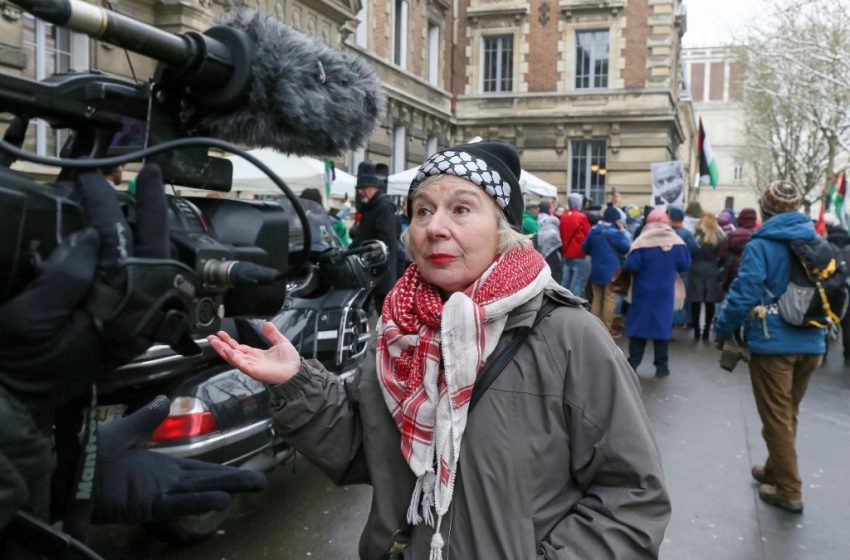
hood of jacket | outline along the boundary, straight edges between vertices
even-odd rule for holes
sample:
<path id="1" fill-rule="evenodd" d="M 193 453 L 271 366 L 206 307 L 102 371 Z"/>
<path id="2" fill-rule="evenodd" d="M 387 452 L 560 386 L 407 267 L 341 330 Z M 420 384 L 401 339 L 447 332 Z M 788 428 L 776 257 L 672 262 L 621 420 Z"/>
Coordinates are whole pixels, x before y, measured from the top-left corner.
<path id="1" fill-rule="evenodd" d="M 787 212 L 776 215 L 765 221 L 761 227 L 753 233 L 752 238 L 766 239 L 776 241 L 805 240 L 812 239 L 817 235 L 813 224 L 809 218 L 803 214 L 798 212 Z"/>

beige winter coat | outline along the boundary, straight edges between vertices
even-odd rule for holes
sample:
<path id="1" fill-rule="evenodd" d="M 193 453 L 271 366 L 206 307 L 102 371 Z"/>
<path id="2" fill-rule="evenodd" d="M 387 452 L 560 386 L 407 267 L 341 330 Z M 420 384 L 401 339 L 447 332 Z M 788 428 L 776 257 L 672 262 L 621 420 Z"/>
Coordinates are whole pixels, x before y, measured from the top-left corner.
<path id="1" fill-rule="evenodd" d="M 501 560 L 655 558 L 671 513 L 659 455 L 640 396 L 637 378 L 601 322 L 571 300 L 540 323 L 470 414 L 462 444 L 457 481 L 450 510 L 442 524 L 444 560 L 497 559 Z M 362 559 L 378 559 L 386 552 L 393 533 L 401 526 L 416 479 L 401 456 L 399 431 L 388 413 L 376 376 L 374 349 L 359 372 L 343 383 L 312 360 L 288 383 L 273 387 L 271 409 L 283 438 L 340 484 L 370 483 L 374 490 L 371 510 L 360 540 L 359 553 Z M 512 312 L 496 353 L 515 333 L 518 327 L 531 325 L 543 298 L 539 297 Z M 404 560 L 427 560 L 433 528 L 416 526 Z"/>

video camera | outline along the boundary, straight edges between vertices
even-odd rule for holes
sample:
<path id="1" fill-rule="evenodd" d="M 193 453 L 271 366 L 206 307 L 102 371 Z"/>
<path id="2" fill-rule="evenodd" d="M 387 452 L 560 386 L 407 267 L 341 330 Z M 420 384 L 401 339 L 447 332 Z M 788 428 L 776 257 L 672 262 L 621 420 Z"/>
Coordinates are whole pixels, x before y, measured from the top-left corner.
<path id="1" fill-rule="evenodd" d="M 254 9 L 231 13 L 206 32 L 173 34 L 78 0 L 15 0 L 16 4 L 40 18 L 161 61 L 152 82 L 134 83 L 95 72 L 58 74 L 40 82 L 5 74 L 0 85 L 0 111 L 13 115 L 0 148 L 0 303 L 14 296 L 38 275 L 40 266 L 64 239 L 87 225 L 73 184 L 79 171 L 147 158 L 161 166 L 164 182 L 213 191 L 230 191 L 233 165 L 226 159 L 209 155 L 210 148 L 237 153 L 262 169 L 283 191 L 302 224 L 304 247 L 310 247 L 310 230 L 304 210 L 291 190 L 262 163 L 226 141 L 268 146 L 300 154 L 332 154 L 361 144 L 375 126 L 383 97 L 375 73 L 357 56 L 336 51 Z M 189 331 L 195 335 L 215 332 L 224 316 L 268 316 L 281 309 L 287 278 L 305 263 L 310 253 L 305 249 L 297 262 L 289 262 L 288 216 L 279 203 L 169 196 L 168 221 L 173 258 L 184 265 L 179 275 L 191 297 L 190 309 L 184 310 Z M 33 156 L 21 150 L 29 120 L 42 118 L 54 128 L 71 132 L 58 159 Z M 53 185 L 42 185 L 9 168 L 17 158 L 63 168 Z M 131 225 L 136 217 L 134 197 L 118 193 Z M 280 52 L 288 52 L 293 60 L 281 60 Z"/>

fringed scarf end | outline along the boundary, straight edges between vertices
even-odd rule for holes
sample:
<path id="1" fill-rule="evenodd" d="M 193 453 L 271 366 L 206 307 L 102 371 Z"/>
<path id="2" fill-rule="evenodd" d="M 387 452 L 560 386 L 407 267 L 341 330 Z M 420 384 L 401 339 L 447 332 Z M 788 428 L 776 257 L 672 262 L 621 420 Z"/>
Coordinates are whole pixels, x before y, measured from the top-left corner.
<path id="1" fill-rule="evenodd" d="M 407 522 L 414 526 L 418 525 L 422 522 L 422 517 L 419 512 L 419 508 L 422 497 L 423 481 L 425 475 L 418 477 L 416 482 L 406 516 Z"/>
<path id="2" fill-rule="evenodd" d="M 444 540 L 440 532 L 441 521 L 443 516 L 439 514 L 437 521 L 435 532 L 432 538 L 431 542 L 429 560 L 442 560 L 442 550 L 444 546 Z"/>

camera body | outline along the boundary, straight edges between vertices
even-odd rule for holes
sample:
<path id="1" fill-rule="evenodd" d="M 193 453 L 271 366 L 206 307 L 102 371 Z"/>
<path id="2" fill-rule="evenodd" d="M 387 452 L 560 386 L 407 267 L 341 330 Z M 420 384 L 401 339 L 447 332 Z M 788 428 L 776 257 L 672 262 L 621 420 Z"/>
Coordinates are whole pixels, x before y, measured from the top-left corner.
<path id="1" fill-rule="evenodd" d="M 272 315 L 281 308 L 285 295 L 285 276 L 288 271 L 289 243 L 288 216 L 277 202 L 254 202 L 223 199 L 168 197 L 171 256 L 194 271 L 194 290 L 191 309 L 188 315 L 190 332 L 197 335 L 216 332 L 223 317 Z M 38 275 L 42 264 L 56 247 L 72 234 L 85 226 L 82 209 L 73 199 L 71 186 L 67 184 L 42 185 L 16 172 L 0 167 L 0 235 L 4 241 L 0 246 L 0 302 L 12 297 Z M 250 263 L 280 271 L 282 279 L 260 285 L 234 285 L 227 274 L 235 263 Z M 134 200 L 130 195 L 115 193 L 120 197 L 132 224 L 134 213 Z"/>
<path id="2" fill-rule="evenodd" d="M 281 308 L 285 295 L 285 277 L 289 270 L 288 215 L 279 203 L 239 201 L 219 198 L 186 199 L 170 196 L 168 218 L 172 257 L 194 271 L 191 309 L 186 312 L 189 332 L 198 336 L 217 331 L 223 317 L 271 316 Z M 71 131 L 62 151 L 62 156 L 71 159 L 119 155 L 177 138 L 190 136 L 171 108 L 173 98 L 157 94 L 158 86 L 151 83 L 135 84 L 96 72 L 58 74 L 39 82 L 7 75 L 0 91 L 0 99 L 22 125 L 16 138 L 8 129 L 5 140 L 21 145 L 28 120 L 39 116 L 56 128 Z M 73 189 L 77 170 L 64 167 L 53 185 L 41 184 L 8 168 L 11 158 L 0 152 L 0 235 L 4 241 L 0 246 L 0 303 L 11 298 L 38 275 L 45 259 L 73 233 L 85 227 L 85 219 Z M 167 151 L 149 159 L 161 167 L 165 182 L 217 191 L 230 190 L 233 165 L 226 159 L 210 156 L 204 146 Z M 247 264 L 277 271 L 276 278 L 258 282 L 232 281 L 233 266 Z M 132 226 L 135 214 L 134 197 L 117 192 Z"/>

